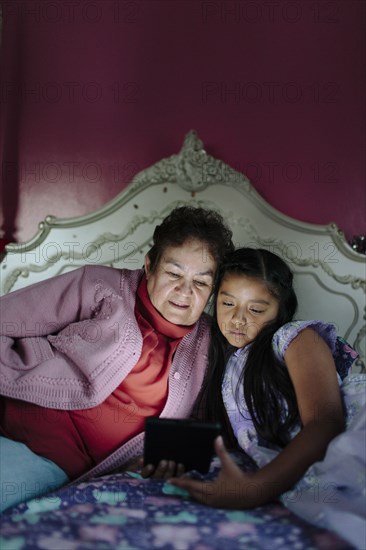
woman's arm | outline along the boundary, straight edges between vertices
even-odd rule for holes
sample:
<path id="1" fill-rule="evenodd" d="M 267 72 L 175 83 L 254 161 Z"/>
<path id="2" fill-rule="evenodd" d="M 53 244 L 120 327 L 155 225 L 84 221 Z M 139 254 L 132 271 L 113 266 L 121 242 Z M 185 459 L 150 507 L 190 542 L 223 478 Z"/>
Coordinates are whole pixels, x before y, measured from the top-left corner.
<path id="1" fill-rule="evenodd" d="M 344 424 L 341 398 L 333 358 L 328 346 L 314 330 L 307 328 L 298 335 L 289 346 L 285 354 L 285 362 L 295 389 L 303 429 L 299 433 L 273 461 L 253 474 L 248 474 L 241 471 L 230 458 L 220 440 L 216 443 L 216 450 L 221 461 L 222 469 L 218 478 L 212 482 L 200 482 L 186 478 L 171 480 L 173 484 L 186 489 L 196 498 L 207 505 L 235 508 L 249 508 L 261 505 L 275 498 L 293 487 L 311 465 L 324 457 L 329 442 L 344 429 Z"/>
<path id="2" fill-rule="evenodd" d="M 77 320 L 80 314 L 83 282 L 85 275 L 85 268 L 80 268 L 70 272 L 44 280 L 5 295 L 0 298 L 1 316 L 0 335 L 15 338 L 47 335 L 59 330 L 68 324 Z"/>

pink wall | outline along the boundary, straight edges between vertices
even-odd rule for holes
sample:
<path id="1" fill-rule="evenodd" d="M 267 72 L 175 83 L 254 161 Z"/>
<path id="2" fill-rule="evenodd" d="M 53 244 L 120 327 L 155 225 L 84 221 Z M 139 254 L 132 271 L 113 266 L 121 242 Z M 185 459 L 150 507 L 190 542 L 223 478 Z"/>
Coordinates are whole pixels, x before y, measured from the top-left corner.
<path id="1" fill-rule="evenodd" d="M 304 1 L 228 0 L 93 0 L 2 1 L 3 13 L 1 107 L 1 127 L 3 238 L 22 241 L 34 236 L 38 222 L 48 214 L 67 217 L 90 212 L 116 196 L 138 171 L 179 150 L 185 133 L 194 127 L 208 151 L 248 175 L 259 192 L 274 206 L 286 214 L 308 222 L 323 224 L 335 221 L 348 237 L 365 232 L 365 129 L 364 76 L 365 54 L 365 3 L 357 0 Z"/>

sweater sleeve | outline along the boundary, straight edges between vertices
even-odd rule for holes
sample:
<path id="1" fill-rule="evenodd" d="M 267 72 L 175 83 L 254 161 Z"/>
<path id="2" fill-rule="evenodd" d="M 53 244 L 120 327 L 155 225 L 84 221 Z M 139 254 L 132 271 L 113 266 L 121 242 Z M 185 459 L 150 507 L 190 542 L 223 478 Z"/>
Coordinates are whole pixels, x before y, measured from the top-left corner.
<path id="1" fill-rule="evenodd" d="M 0 322 L 0 335 L 15 338 L 37 336 L 44 336 L 58 331 L 73 322 L 80 320 L 88 314 L 83 306 L 83 285 L 87 268 L 83 267 L 12 292 L 0 298 L 1 317 Z"/>

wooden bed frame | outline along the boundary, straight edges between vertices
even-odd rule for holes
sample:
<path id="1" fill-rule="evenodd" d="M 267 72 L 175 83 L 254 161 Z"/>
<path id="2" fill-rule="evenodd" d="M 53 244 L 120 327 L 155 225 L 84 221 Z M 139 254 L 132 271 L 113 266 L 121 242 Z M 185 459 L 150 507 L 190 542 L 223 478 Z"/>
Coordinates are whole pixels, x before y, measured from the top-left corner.
<path id="1" fill-rule="evenodd" d="M 353 250 L 336 224 L 320 225 L 305 223 L 286 216 L 268 204 L 255 190 L 246 176 L 233 169 L 220 160 L 208 155 L 195 131 L 187 133 L 180 153 L 164 159 L 136 175 L 132 182 L 112 201 L 96 211 L 87 215 L 66 219 L 49 216 L 39 224 L 38 233 L 28 242 L 8 245 L 1 266 L 1 295 L 86 264 L 101 264 L 132 269 L 142 266 L 144 255 L 149 249 L 154 228 L 175 206 L 187 203 L 216 209 L 222 213 L 233 229 L 235 246 L 264 247 L 278 254 L 288 261 L 294 272 L 299 303 L 298 319 L 319 319 L 335 323 L 339 332 L 361 355 L 355 366 L 355 372 L 365 371 L 366 358 L 365 353 L 366 328 L 365 321 L 366 264 L 365 257 Z"/>

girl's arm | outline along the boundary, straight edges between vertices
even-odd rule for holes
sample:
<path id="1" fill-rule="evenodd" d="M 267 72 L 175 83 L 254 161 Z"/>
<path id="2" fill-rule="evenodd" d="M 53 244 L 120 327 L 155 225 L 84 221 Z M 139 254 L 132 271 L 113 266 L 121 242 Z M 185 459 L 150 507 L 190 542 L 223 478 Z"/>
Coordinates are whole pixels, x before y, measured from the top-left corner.
<path id="1" fill-rule="evenodd" d="M 294 386 L 301 420 L 303 428 L 298 434 L 273 461 L 260 471 L 264 479 L 274 477 L 279 487 L 279 494 L 291 488 L 303 475 L 312 464 L 323 459 L 328 445 L 333 438 L 344 430 L 344 424 L 343 411 L 335 364 L 330 349 L 323 339 L 312 328 L 306 328 L 291 342 L 285 354 L 285 363 Z"/>
<path id="2" fill-rule="evenodd" d="M 249 508 L 261 505 L 277 497 L 294 486 L 314 462 L 321 460 L 324 456 L 329 442 L 344 429 L 343 412 L 335 365 L 328 344 L 313 330 L 307 327 L 290 344 L 285 354 L 285 362 L 295 389 L 301 419 L 303 428 L 276 458 L 266 466 L 251 475 L 243 472 L 235 465 L 219 440 L 216 444 L 216 450 L 221 461 L 222 469 L 217 479 L 211 482 L 200 482 L 186 478 L 171 480 L 173 484 L 186 489 L 197 499 L 208 505 L 235 508 Z"/>

